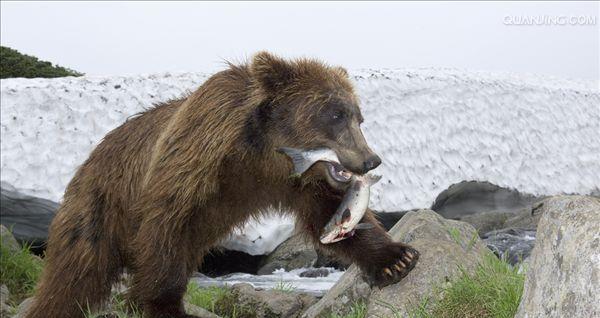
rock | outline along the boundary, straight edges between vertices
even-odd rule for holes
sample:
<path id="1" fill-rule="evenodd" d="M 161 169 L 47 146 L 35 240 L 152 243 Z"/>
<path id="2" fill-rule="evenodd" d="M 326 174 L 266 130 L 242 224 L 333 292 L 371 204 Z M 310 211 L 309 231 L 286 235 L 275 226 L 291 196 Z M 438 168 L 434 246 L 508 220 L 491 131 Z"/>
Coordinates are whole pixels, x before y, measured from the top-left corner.
<path id="1" fill-rule="evenodd" d="M 234 284 L 232 290 L 236 303 L 242 308 L 251 308 L 253 313 L 255 313 L 257 318 L 270 317 L 279 317 L 284 318 L 299 317 L 304 310 L 316 302 L 316 298 L 312 295 L 301 293 L 280 291 L 276 290 L 255 290 L 252 285 L 246 283 Z"/>
<path id="2" fill-rule="evenodd" d="M 462 266 L 467 271 L 471 271 L 481 261 L 484 254 L 489 252 L 482 243 L 473 227 L 467 223 L 451 220 L 447 220 L 430 210 L 421 210 L 407 213 L 389 232 L 394 240 L 410 244 L 421 253 L 420 259 L 415 268 L 400 282 L 380 289 L 376 288 L 371 289 L 362 277 L 359 269 L 353 265 L 321 300 L 306 311 L 303 317 L 311 318 L 331 313 L 339 315 L 347 314 L 351 304 L 358 301 L 364 301 L 368 303 L 368 310 L 367 317 L 385 317 L 394 316 L 388 306 L 393 306 L 397 312 L 396 317 L 405 317 L 410 306 L 418 304 L 425 297 L 439 297 L 433 291 L 436 287 L 451 279 L 460 272 L 458 266 Z"/>
<path id="3" fill-rule="evenodd" d="M 507 260 L 511 265 L 515 265 L 528 258 L 534 246 L 536 234 L 536 230 L 513 228 L 509 228 L 507 229 L 497 230 L 486 233 L 481 236 L 488 248 L 494 252 L 499 257 Z"/>
<path id="4" fill-rule="evenodd" d="M 541 208 L 542 216 L 537 228 L 537 241 L 530 257 L 530 264 L 527 271 L 523 294 L 516 318 L 548 317 L 600 317 L 600 302 L 598 296 L 600 285 L 600 199 L 594 197 L 578 196 L 558 196 L 546 200 Z"/>
<path id="5" fill-rule="evenodd" d="M 24 318 L 26 313 L 29 309 L 33 303 L 34 298 L 32 297 L 28 297 L 30 298 L 27 298 L 20 303 L 17 309 L 17 312 L 15 316 L 12 317 L 14 318 Z"/>
<path id="6" fill-rule="evenodd" d="M 193 315 L 199 318 L 220 318 L 222 317 L 209 311 L 203 308 L 184 301 L 184 307 L 187 314 Z"/>
<path id="7" fill-rule="evenodd" d="M 314 265 L 315 268 L 322 267 L 331 267 L 340 270 L 345 271 L 350 267 L 351 263 L 346 262 L 338 258 L 334 255 L 325 250 L 317 249 L 317 259 Z"/>
<path id="8" fill-rule="evenodd" d="M 535 202 L 532 206 L 521 210 L 512 217 L 507 220 L 504 224 L 504 228 L 517 228 L 532 229 L 536 229 L 539 221 L 544 210 L 543 207 L 547 199 Z"/>
<path id="9" fill-rule="evenodd" d="M 459 218 L 464 216 L 478 213 L 495 211 L 506 212 L 517 211 L 529 206 L 539 198 L 532 195 L 521 193 L 515 190 L 501 187 L 488 182 L 470 181 L 464 181 L 453 185 L 439 194 L 431 208 L 446 218 Z"/>
<path id="10" fill-rule="evenodd" d="M 0 287 L 0 317 L 8 317 L 11 313 L 13 308 L 9 305 L 8 301 L 9 302 L 10 293 L 6 285 L 2 284 Z"/>
<path id="11" fill-rule="evenodd" d="M 331 313 L 332 314 L 343 315 L 348 314 L 349 307 L 355 302 L 359 301 L 363 301 L 369 297 L 371 290 L 367 282 L 363 279 L 360 271 L 356 265 L 352 265 L 348 269 L 333 287 L 316 303 L 307 310 L 302 316 L 304 318 L 310 318 L 326 316 Z"/>
<path id="12" fill-rule="evenodd" d="M 489 232 L 494 230 L 503 229 L 505 226 L 506 221 L 516 216 L 516 212 L 503 212 L 494 211 L 490 212 L 485 212 L 463 216 L 458 220 L 471 224 L 480 234 Z"/>
<path id="13" fill-rule="evenodd" d="M 310 267 L 316 264 L 317 254 L 312 244 L 308 244 L 302 236 L 298 234 L 291 237 L 278 246 L 272 253 L 268 255 L 264 261 L 262 267 L 257 271 L 258 275 L 265 275 L 273 273 L 274 270 L 282 268 L 288 271 L 299 268 Z"/>
<path id="14" fill-rule="evenodd" d="M 329 269 L 325 268 L 313 268 L 302 272 L 298 275 L 301 277 L 307 277 L 311 278 L 320 277 L 327 277 L 331 272 Z"/>
<path id="15" fill-rule="evenodd" d="M 3 247 L 7 247 L 9 251 L 14 252 L 19 251 L 21 248 L 20 244 L 17 241 L 12 234 L 5 226 L 0 224 L 0 241 Z"/>
<path id="16" fill-rule="evenodd" d="M 389 231 L 408 211 L 393 212 L 379 211 L 373 211 L 378 221 L 382 224 L 385 229 Z"/>
<path id="17" fill-rule="evenodd" d="M 0 186 L 0 220 L 1 224 L 12 230 L 13 235 L 21 243 L 26 242 L 31 244 L 31 250 L 38 255 L 42 253 L 47 239 L 49 226 L 59 206 L 56 202 L 19 193 L 9 184 L 2 182 Z"/>

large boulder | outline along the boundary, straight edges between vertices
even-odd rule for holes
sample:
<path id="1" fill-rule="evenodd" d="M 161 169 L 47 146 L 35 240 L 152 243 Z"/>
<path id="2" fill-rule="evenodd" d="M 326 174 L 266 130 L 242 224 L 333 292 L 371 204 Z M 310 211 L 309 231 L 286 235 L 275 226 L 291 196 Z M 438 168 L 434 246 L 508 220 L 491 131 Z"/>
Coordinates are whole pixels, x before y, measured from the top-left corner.
<path id="1" fill-rule="evenodd" d="M 2 182 L 0 186 L 0 223 L 8 228 L 12 230 L 14 236 L 19 242 L 31 244 L 31 248 L 36 254 L 40 254 L 43 250 L 47 239 L 49 226 L 59 206 L 56 202 L 23 194 L 18 191 L 8 183 Z"/>
<path id="2" fill-rule="evenodd" d="M 456 219 L 468 215 L 491 211 L 504 212 L 518 211 L 529 206 L 540 199 L 532 195 L 519 192 L 515 190 L 501 187 L 488 182 L 472 181 L 464 181 L 453 185 L 439 194 L 432 205 L 431 209 L 437 212 L 444 217 Z"/>
<path id="3" fill-rule="evenodd" d="M 301 293 L 297 293 L 293 291 L 277 290 L 257 290 L 251 285 L 247 283 L 240 283 L 232 286 L 232 290 L 233 300 L 238 307 L 243 312 L 249 309 L 253 317 L 262 318 L 292 318 L 299 317 L 304 310 L 316 302 L 316 298 L 312 295 Z"/>
<path id="4" fill-rule="evenodd" d="M 433 290 L 438 286 L 450 280 L 460 273 L 459 266 L 468 272 L 474 269 L 482 259 L 483 255 L 490 252 L 482 243 L 473 227 L 467 223 L 445 219 L 430 209 L 407 213 L 389 232 L 393 240 L 407 243 L 417 249 L 421 254 L 419 261 L 413 270 L 404 279 L 397 283 L 380 289 L 376 288 L 371 289 L 365 281 L 357 267 L 353 265 L 321 300 L 304 313 L 304 317 L 317 317 L 331 313 L 341 315 L 347 314 L 351 303 L 360 301 L 368 303 L 368 310 L 367 317 L 383 317 L 396 316 L 403 317 L 425 297 L 439 297 Z"/>
<path id="5" fill-rule="evenodd" d="M 308 243 L 304 237 L 300 234 L 296 234 L 291 237 L 278 246 L 275 250 L 264 259 L 263 264 L 258 271 L 258 275 L 263 275 L 272 274 L 274 270 L 282 268 L 288 271 L 299 268 L 311 267 L 317 262 L 317 254 L 313 245 Z"/>
<path id="6" fill-rule="evenodd" d="M 548 317 L 600 317 L 600 301 L 598 295 L 600 287 L 600 199 L 594 197 L 576 196 L 558 196 L 546 200 L 541 208 L 542 216 L 537 228 L 537 241 L 530 257 L 530 261 L 525 282 L 524 291 L 516 318 Z"/>

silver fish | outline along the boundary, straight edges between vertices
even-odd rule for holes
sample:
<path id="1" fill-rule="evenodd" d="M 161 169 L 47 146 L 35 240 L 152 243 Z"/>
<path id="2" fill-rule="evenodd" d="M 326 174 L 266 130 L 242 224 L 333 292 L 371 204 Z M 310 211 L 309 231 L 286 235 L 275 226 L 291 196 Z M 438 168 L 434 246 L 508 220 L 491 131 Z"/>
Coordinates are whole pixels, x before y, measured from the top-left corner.
<path id="1" fill-rule="evenodd" d="M 278 151 L 285 154 L 291 158 L 293 162 L 294 168 L 294 173 L 301 175 L 307 170 L 314 164 L 319 161 L 323 161 L 328 162 L 335 163 L 339 164 L 339 160 L 337 155 L 332 149 L 326 148 L 317 148 L 309 150 L 305 150 L 293 148 L 286 147 L 282 147 L 278 149 Z"/>
<path id="2" fill-rule="evenodd" d="M 326 244 L 334 243 L 352 236 L 355 230 L 371 228 L 372 224 L 364 223 L 359 224 L 365 213 L 368 206 L 370 194 L 370 187 L 381 179 L 381 176 L 371 175 L 367 174 L 365 175 L 353 175 L 351 179 L 351 183 L 343 198 L 342 202 L 331 219 L 325 227 L 323 233 L 320 238 L 321 243 Z"/>

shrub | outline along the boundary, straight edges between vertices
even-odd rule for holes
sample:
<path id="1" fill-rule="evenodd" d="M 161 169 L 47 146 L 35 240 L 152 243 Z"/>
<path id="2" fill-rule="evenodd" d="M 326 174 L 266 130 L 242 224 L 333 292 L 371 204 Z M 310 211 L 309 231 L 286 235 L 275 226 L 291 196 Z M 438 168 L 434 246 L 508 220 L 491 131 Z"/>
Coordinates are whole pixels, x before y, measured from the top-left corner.
<path id="1" fill-rule="evenodd" d="M 0 46 L 0 78 L 15 78 L 17 77 L 32 78 L 40 77 L 45 78 L 50 78 L 70 76 L 82 76 L 83 74 L 73 70 L 56 65 L 46 61 L 42 61 L 33 56 L 26 55 L 8 47 Z"/>

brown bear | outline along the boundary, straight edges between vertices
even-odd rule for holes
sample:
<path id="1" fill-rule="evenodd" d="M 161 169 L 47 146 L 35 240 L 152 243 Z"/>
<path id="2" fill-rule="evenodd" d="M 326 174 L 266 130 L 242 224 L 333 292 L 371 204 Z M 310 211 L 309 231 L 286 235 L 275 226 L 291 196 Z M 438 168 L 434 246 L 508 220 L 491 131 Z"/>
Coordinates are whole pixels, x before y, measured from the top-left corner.
<path id="1" fill-rule="evenodd" d="M 419 254 L 409 246 L 393 241 L 368 210 L 362 221 L 373 224 L 373 228 L 357 231 L 354 236 L 333 244 L 324 245 L 319 242 L 320 233 L 340 203 L 346 186 L 337 175 L 342 168 L 361 175 L 378 166 L 382 161 L 367 145 L 359 126 L 363 120 L 352 84 L 345 70 L 308 59 L 290 61 L 262 52 L 254 56 L 249 64 L 233 65 L 211 77 L 193 93 L 184 98 L 159 105 L 129 120 L 108 134 L 78 170 L 66 189 L 64 200 L 51 226 L 46 257 L 46 266 L 33 304 L 26 317 L 31 318 L 58 318 L 81 317 L 84 309 L 98 309 L 106 302 L 113 284 L 125 269 L 133 277 L 129 297 L 144 313 L 145 317 L 192 317 L 184 312 L 182 301 L 189 275 L 199 268 L 204 255 L 226 237 L 236 227 L 270 207 L 280 207 L 296 216 L 300 226 L 319 248 L 357 264 L 372 284 L 381 287 L 398 281 L 414 267 Z M 291 177 L 293 169 L 291 161 L 276 150 L 282 146 L 308 149 L 325 146 L 335 150 L 343 167 L 319 162 L 300 178 Z"/>

